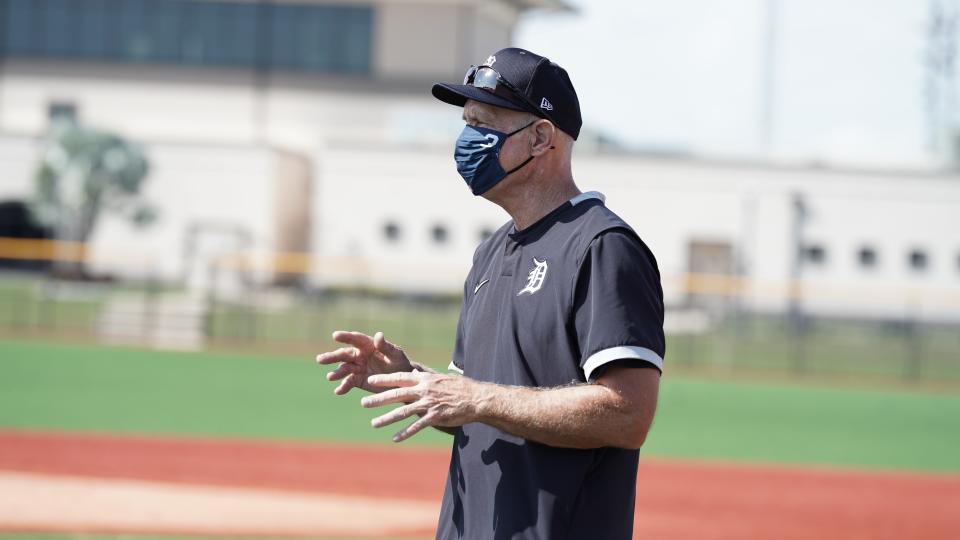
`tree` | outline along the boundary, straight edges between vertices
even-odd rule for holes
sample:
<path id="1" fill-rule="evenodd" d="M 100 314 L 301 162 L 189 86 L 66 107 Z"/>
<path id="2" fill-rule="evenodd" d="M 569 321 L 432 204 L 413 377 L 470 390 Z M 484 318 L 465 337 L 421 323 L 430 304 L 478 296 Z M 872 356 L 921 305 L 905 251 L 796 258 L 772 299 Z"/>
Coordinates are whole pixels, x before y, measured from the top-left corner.
<path id="1" fill-rule="evenodd" d="M 42 153 L 38 171 L 35 176 L 35 196 L 30 207 L 36 221 L 53 229 L 57 240 L 80 243 L 88 242 L 102 213 L 106 211 L 120 214 L 137 227 L 144 227 L 156 220 L 156 211 L 139 196 L 149 169 L 148 163 L 140 148 L 116 135 L 84 127 L 71 120 L 61 118 L 53 124 L 48 142 Z M 85 276 L 85 258 L 82 254 L 78 259 L 58 261 L 56 267 L 60 273 L 74 277 Z"/>

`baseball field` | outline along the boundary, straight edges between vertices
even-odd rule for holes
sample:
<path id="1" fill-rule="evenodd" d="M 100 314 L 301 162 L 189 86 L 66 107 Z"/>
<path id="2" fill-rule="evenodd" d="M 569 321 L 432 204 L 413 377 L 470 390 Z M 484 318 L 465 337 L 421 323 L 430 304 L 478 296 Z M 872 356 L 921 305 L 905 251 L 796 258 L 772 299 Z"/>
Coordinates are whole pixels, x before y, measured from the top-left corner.
<path id="1" fill-rule="evenodd" d="M 448 437 L 430 430 L 399 446 L 390 442 L 391 431 L 372 430 L 368 422 L 378 412 L 361 409 L 358 393 L 338 398 L 311 357 L 269 357 L 251 354 L 179 353 L 11 340 L 0 341 L 0 537 L 41 539 L 199 537 L 429 538 L 445 480 Z M 767 538 L 960 538 L 960 398 L 954 389 L 759 380 L 705 378 L 667 372 L 655 426 L 642 452 L 637 499 L 636 537 L 690 539 Z M 318 341 L 318 352 L 333 345 Z"/>

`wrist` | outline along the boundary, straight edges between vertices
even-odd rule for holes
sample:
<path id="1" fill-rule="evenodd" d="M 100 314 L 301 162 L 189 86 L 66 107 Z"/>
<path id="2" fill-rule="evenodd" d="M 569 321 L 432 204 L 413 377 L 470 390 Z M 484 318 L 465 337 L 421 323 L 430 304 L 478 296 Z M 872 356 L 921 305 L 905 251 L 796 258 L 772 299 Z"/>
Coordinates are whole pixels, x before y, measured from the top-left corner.
<path id="1" fill-rule="evenodd" d="M 470 381 L 474 388 L 473 389 L 471 401 L 472 422 L 484 422 L 492 418 L 495 412 L 496 397 L 498 386 L 493 384 L 474 381 Z"/>

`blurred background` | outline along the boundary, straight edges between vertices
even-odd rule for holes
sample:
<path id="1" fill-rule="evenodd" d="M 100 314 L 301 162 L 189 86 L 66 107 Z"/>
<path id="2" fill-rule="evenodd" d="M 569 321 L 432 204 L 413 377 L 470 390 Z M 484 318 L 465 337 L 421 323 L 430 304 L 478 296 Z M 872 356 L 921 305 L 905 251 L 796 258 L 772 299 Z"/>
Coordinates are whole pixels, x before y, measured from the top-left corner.
<path id="1" fill-rule="evenodd" d="M 580 96 L 585 125 L 574 154 L 574 175 L 582 190 L 598 190 L 652 249 L 662 272 L 668 342 L 661 412 L 644 454 L 663 460 L 782 463 L 851 469 L 919 471 L 941 483 L 935 502 L 918 486 L 921 514 L 886 527 L 916 537 L 956 537 L 960 525 L 937 505 L 960 503 L 960 171 L 959 2 L 952 0 L 725 0 L 591 0 L 0 0 L 0 443 L 0 470 L 43 473 L 43 478 L 0 474 L 0 499 L 22 505 L 0 516 L 0 532 L 68 534 L 283 534 L 285 529 L 212 528 L 123 526 L 81 515 L 59 524 L 40 509 L 49 492 L 20 492 L 57 474 L 103 476 L 70 458 L 75 436 L 119 437 L 88 459 L 110 462 L 135 437 L 358 444 L 379 448 L 391 435 L 370 430 L 354 399 L 333 400 L 312 355 L 333 348 L 329 335 L 335 329 L 382 332 L 419 360 L 444 369 L 449 361 L 463 285 L 475 246 L 510 218 L 498 207 L 471 196 L 452 164 L 453 143 L 462 125 L 460 111 L 431 98 L 432 82 L 461 80 L 466 69 L 502 47 L 520 45 L 565 66 Z M 877 522 L 866 513 L 843 529 L 843 538 L 877 538 Z M 770 529 L 805 536 L 801 509 Z M 430 433 L 414 444 L 438 453 L 449 441 Z M 397 528 L 418 538 L 431 524 Z M 921 522 L 940 524 L 930 530 L 896 529 Z M 371 531 L 334 529 L 333 535 L 361 536 Z M 140 466 L 118 477 L 145 480 Z M 677 531 L 656 537 L 706 538 Z M 433 499 L 441 495 L 444 455 Z M 326 528 L 293 531 L 325 537 Z M 181 468 L 180 479 L 201 473 Z"/>

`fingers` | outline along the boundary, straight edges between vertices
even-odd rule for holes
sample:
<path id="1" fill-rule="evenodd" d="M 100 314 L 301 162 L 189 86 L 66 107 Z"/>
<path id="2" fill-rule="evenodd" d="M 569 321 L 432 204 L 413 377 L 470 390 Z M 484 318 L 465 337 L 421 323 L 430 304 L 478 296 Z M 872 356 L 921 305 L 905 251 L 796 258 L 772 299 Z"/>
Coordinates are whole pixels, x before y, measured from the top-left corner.
<path id="1" fill-rule="evenodd" d="M 383 388 L 404 387 L 413 386 L 419 383 L 423 375 L 421 372 L 399 372 L 395 373 L 372 375 L 366 380 L 370 386 Z"/>
<path id="2" fill-rule="evenodd" d="M 347 363 L 343 363 L 334 370 L 326 374 L 327 381 L 334 381 L 342 379 L 347 376 L 355 372 L 355 366 Z"/>
<path id="3" fill-rule="evenodd" d="M 410 403 L 416 401 L 420 396 L 416 390 L 409 388 L 398 388 L 386 391 L 379 394 L 364 397 L 361 401 L 361 405 L 366 408 L 372 408 L 394 403 Z"/>
<path id="4" fill-rule="evenodd" d="M 431 414 L 427 414 L 395 434 L 392 439 L 395 442 L 401 442 L 411 437 L 423 429 L 431 425 L 433 417 Z"/>
<path id="5" fill-rule="evenodd" d="M 416 402 L 411 404 L 399 407 L 390 412 L 373 419 L 370 424 L 375 428 L 379 428 L 396 422 L 423 411 L 423 407 Z"/>
<path id="6" fill-rule="evenodd" d="M 332 337 L 335 341 L 356 347 L 362 351 L 371 352 L 374 348 L 373 339 L 369 336 L 361 332 L 345 331 L 334 331 Z"/>
<path id="7" fill-rule="evenodd" d="M 316 360 L 320 365 L 340 364 L 337 368 L 327 374 L 327 380 L 332 381 L 342 380 L 334 391 L 337 396 L 345 394 L 354 387 L 371 388 L 392 388 L 413 386 L 419 382 L 419 374 L 405 373 L 371 376 L 364 381 L 366 373 L 365 363 L 371 359 L 371 354 L 377 359 L 381 359 L 391 366 L 391 361 L 406 360 L 402 350 L 385 339 L 382 332 L 378 332 L 372 337 L 360 332 L 346 331 L 335 331 L 332 335 L 333 340 L 350 346 L 317 355 Z M 383 401 L 369 406 L 377 406 L 398 401 Z M 408 398 L 395 398 L 400 401 L 411 402 Z"/>
<path id="8" fill-rule="evenodd" d="M 333 392 L 337 395 L 343 395 L 347 393 L 351 389 L 358 386 L 357 379 L 357 375 L 354 373 L 349 373 L 341 382 Z"/>
<path id="9" fill-rule="evenodd" d="M 355 360 L 357 357 L 359 352 L 357 348 L 353 347 L 343 347 L 333 351 L 319 354 L 316 358 L 317 363 L 324 365 L 343 362 L 349 362 Z"/>
<path id="10" fill-rule="evenodd" d="M 373 338 L 373 342 L 376 349 L 383 354 L 390 358 L 394 358 L 404 355 L 400 348 L 386 340 L 383 332 L 377 332 Z"/>

